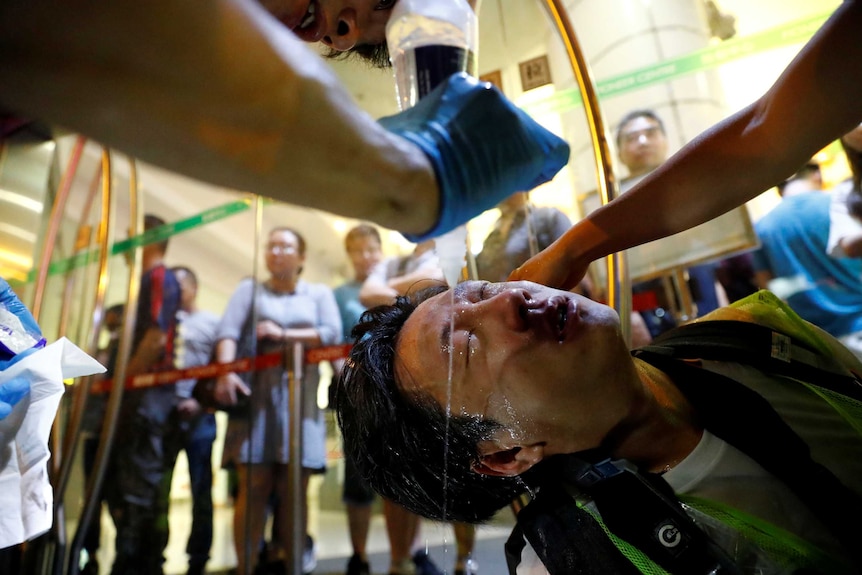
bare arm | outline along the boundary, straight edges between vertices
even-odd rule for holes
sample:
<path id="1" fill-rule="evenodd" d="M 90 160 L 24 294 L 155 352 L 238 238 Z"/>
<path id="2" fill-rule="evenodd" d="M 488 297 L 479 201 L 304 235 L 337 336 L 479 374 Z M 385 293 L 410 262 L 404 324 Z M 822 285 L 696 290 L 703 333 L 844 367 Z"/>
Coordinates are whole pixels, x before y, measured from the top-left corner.
<path id="1" fill-rule="evenodd" d="M 848 257 L 862 257 L 862 231 L 859 234 L 846 236 L 839 241 L 841 248 Z"/>
<path id="2" fill-rule="evenodd" d="M 363 283 L 359 296 L 360 302 L 367 308 L 371 308 L 380 305 L 391 305 L 395 300 L 399 292 L 393 288 L 389 286 L 386 282 L 377 280 L 370 277 Z"/>
<path id="3" fill-rule="evenodd" d="M 406 232 L 422 233 L 436 222 L 438 199 L 433 170 L 419 148 L 379 127 L 368 115 L 360 111 L 323 60 L 252 0 L 215 0 L 205 3 L 171 0 L 97 2 L 93 1 L 8 0 L 0 3 L 0 106 L 77 131 L 143 160 L 215 184 L 371 221 Z"/>
<path id="4" fill-rule="evenodd" d="M 224 405 L 236 405 L 239 393 L 248 397 L 251 391 L 234 371 L 218 376 L 214 394 L 215 400 Z M 237 342 L 232 339 L 220 339 L 216 345 L 216 358 L 219 363 L 230 363 L 236 359 L 237 347 Z"/>
<path id="5" fill-rule="evenodd" d="M 359 296 L 360 301 L 365 307 L 369 308 L 381 305 L 390 305 L 394 303 L 396 296 L 408 294 L 412 290 L 428 287 L 433 283 L 445 282 L 445 278 L 441 269 L 435 266 L 424 266 L 416 270 L 384 280 L 372 274 L 363 284 Z"/>
<path id="6" fill-rule="evenodd" d="M 792 173 L 815 153 L 857 125 L 862 117 L 862 77 L 856 64 L 862 60 L 862 45 L 857 38 L 862 25 L 862 0 L 849 0 L 844 2 L 802 50 L 767 93 L 753 104 L 706 131 L 683 148 L 631 190 L 586 217 L 544 252 L 533 258 L 513 274 L 514 279 L 529 279 L 569 289 L 582 277 L 591 261 L 612 253 L 688 229 L 718 216 L 750 200 Z"/>
<path id="7" fill-rule="evenodd" d="M 754 282 L 758 289 L 769 289 L 770 282 L 774 279 L 774 275 L 770 271 L 766 270 L 757 270 L 754 275 Z"/>
<path id="8" fill-rule="evenodd" d="M 126 370 L 126 377 L 146 373 L 150 370 L 153 365 L 164 357 L 167 337 L 159 328 L 154 326 L 148 329 L 129 359 Z"/>

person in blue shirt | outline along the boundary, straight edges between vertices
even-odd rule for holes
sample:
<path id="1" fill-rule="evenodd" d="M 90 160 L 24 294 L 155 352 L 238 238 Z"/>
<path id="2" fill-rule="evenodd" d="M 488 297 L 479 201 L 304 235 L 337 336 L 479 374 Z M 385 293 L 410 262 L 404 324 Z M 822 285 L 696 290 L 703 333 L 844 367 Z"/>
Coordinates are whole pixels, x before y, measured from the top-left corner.
<path id="1" fill-rule="evenodd" d="M 806 164 L 798 174 L 778 187 L 783 196 L 781 202 L 754 225 L 762 247 L 754 253 L 755 278 L 760 288 L 768 288 L 788 303 L 801 317 L 833 335 L 858 356 L 862 357 L 862 259 L 846 257 L 831 257 L 827 251 L 830 223 L 830 194 L 823 192 L 819 185 L 819 169 Z"/>

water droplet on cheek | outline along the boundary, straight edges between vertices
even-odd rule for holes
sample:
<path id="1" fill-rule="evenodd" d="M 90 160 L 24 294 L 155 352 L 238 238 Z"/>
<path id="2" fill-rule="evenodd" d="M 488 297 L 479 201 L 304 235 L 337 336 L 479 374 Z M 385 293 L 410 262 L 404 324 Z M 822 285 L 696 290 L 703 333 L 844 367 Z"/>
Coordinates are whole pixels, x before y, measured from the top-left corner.
<path id="1" fill-rule="evenodd" d="M 497 394 L 491 394 L 486 407 L 486 413 L 500 422 L 509 433 L 512 441 L 520 441 L 524 434 L 523 427 L 523 423 L 517 409 L 512 403 L 508 397 Z M 499 421 L 503 418 L 498 415 L 504 413 L 506 421 Z"/>

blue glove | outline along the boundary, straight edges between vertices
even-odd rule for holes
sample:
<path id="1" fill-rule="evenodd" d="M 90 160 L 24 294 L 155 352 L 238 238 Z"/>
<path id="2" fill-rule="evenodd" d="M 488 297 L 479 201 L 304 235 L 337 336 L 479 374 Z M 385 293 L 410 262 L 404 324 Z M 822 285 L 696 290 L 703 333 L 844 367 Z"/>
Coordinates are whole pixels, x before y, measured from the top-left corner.
<path id="1" fill-rule="evenodd" d="M 0 421 L 10 414 L 13 408 L 30 390 L 29 381 L 23 377 L 16 377 L 0 385 Z"/>
<path id="2" fill-rule="evenodd" d="M 5 278 L 0 278 L 0 372 L 21 359 L 31 351 L 44 346 L 45 342 L 40 329 L 31 313 L 12 290 Z M 27 349 L 19 349 L 23 345 L 28 345 Z"/>
<path id="3" fill-rule="evenodd" d="M 434 169 L 440 190 L 440 216 L 435 226 L 425 234 L 404 236 L 412 242 L 417 243 L 443 234 L 496 205 L 513 193 L 529 190 L 550 180 L 568 161 L 569 147 L 567 143 L 541 126 L 505 98 L 492 84 L 481 82 L 463 72 L 452 76 L 410 109 L 379 121 L 384 128 L 418 145 L 429 159 Z"/>

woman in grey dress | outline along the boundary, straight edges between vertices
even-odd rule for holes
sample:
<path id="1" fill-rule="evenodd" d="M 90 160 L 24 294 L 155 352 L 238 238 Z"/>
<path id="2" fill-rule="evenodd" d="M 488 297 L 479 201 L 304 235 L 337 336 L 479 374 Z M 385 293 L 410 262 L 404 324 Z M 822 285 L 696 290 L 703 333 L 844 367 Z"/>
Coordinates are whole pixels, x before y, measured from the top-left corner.
<path id="1" fill-rule="evenodd" d="M 280 366 L 259 371 L 247 381 L 234 372 L 218 378 L 215 394 L 220 403 L 228 405 L 247 402 L 248 409 L 238 409 L 230 415 L 222 462 L 222 466 L 236 466 L 239 491 L 235 501 L 234 540 L 240 573 L 253 570 L 263 535 L 267 508 L 273 494 L 287 493 L 289 438 L 287 374 Z M 305 256 L 305 240 L 294 229 L 279 227 L 270 231 L 264 257 L 270 278 L 256 285 L 252 278 L 242 280 L 229 301 L 218 330 L 217 358 L 222 364 L 247 354 L 245 342 L 254 325 L 258 355 L 279 350 L 285 343 L 302 342 L 306 348 L 329 345 L 340 342 L 342 330 L 338 307 L 331 289 L 323 284 L 311 284 L 299 279 Z M 303 411 L 302 434 L 303 495 L 306 491 L 310 475 L 325 468 L 325 426 L 322 413 L 317 406 L 318 366 L 310 363 L 303 368 Z M 284 497 L 276 498 L 273 513 L 277 524 L 287 525 L 293 512 L 303 513 L 303 524 L 307 526 L 307 502 L 304 496 L 301 510 L 290 509 Z M 307 536 L 306 571 L 313 569 L 312 541 Z M 290 549 L 289 541 L 277 541 L 285 551 Z M 277 535 L 283 540 L 287 534 L 285 528 Z M 250 546 L 250 566 L 246 553 L 246 545 Z"/>

